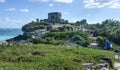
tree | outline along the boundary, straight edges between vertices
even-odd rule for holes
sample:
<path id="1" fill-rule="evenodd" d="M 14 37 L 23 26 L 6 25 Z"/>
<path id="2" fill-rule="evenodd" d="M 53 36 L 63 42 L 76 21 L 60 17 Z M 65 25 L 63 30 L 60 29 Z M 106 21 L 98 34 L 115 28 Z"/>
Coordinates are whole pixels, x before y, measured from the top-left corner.
<path id="1" fill-rule="evenodd" d="M 81 24 L 86 25 L 87 24 L 87 20 L 86 19 L 82 19 L 80 22 Z"/>
<path id="2" fill-rule="evenodd" d="M 80 20 L 82 21 L 78 21 L 77 20 L 76 25 L 86 25 L 87 24 L 87 20 L 85 19 Z"/>
<path id="3" fill-rule="evenodd" d="M 65 24 L 68 24 L 69 23 L 68 20 L 65 20 Z"/>
<path id="4" fill-rule="evenodd" d="M 73 42 L 76 44 L 83 46 L 84 42 L 85 44 L 85 39 L 82 37 L 78 35 L 74 35 L 76 36 L 73 36 L 72 41 Z"/>
<path id="5" fill-rule="evenodd" d="M 27 32 L 35 31 L 35 30 L 39 29 L 43 29 L 47 27 L 48 24 L 49 26 L 49 23 L 44 22 L 40 22 L 39 19 L 36 19 L 36 21 L 33 21 L 27 24 L 22 27 L 22 31 Z"/>
<path id="6" fill-rule="evenodd" d="M 106 39 L 105 37 L 99 36 L 97 38 L 98 45 L 103 48 L 105 47 Z"/>
<path id="7" fill-rule="evenodd" d="M 94 30 L 94 34 L 97 36 L 100 36 L 105 37 L 109 40 L 119 45 L 120 45 L 120 21 L 111 19 L 107 19 L 103 21 L 102 20 L 101 24 L 95 24 L 89 25 L 89 29 Z"/>
<path id="8" fill-rule="evenodd" d="M 40 22 L 38 18 L 35 20 L 39 23 Z"/>

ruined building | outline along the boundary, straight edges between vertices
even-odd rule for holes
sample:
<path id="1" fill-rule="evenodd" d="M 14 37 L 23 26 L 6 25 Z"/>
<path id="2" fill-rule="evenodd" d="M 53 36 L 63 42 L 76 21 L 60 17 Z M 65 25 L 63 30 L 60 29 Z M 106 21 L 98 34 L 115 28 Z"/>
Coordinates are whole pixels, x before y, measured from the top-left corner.
<path id="1" fill-rule="evenodd" d="M 45 33 L 49 32 L 54 29 L 57 29 L 62 32 L 69 31 L 79 31 L 81 29 L 80 26 L 78 26 L 67 24 L 63 24 L 66 23 L 66 20 L 62 19 L 62 16 L 60 12 L 50 12 L 52 13 L 48 13 L 48 19 L 44 19 L 40 21 L 42 22 L 46 22 L 50 24 L 49 25 L 45 25 L 47 26 L 43 29 L 39 29 L 29 32 L 24 32 L 24 35 L 28 37 L 29 38 L 34 38 L 43 37 Z"/>
<path id="2" fill-rule="evenodd" d="M 66 20 L 62 19 L 62 16 L 60 12 L 50 12 L 52 13 L 48 13 L 48 19 L 41 20 L 41 22 L 46 22 L 56 24 L 60 23 L 64 23 L 65 21 Z"/>

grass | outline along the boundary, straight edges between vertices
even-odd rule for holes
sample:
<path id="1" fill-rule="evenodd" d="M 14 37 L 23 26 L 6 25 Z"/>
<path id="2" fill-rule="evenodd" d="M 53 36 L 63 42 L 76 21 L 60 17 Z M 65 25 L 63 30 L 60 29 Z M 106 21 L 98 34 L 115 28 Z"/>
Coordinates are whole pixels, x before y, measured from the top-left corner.
<path id="1" fill-rule="evenodd" d="M 120 45 L 118 45 L 114 43 L 112 43 L 113 49 L 117 49 L 120 50 Z"/>
<path id="2" fill-rule="evenodd" d="M 105 56 L 109 56 L 112 60 L 113 62 L 114 60 L 114 58 L 113 54 L 110 53 L 105 51 L 93 49 L 83 48 L 77 48 L 62 46 L 47 45 L 43 44 L 38 44 L 34 45 L 16 45 L 4 47 L 0 47 L 0 70 L 85 70 L 81 64 L 83 63 L 90 62 L 94 62 L 96 64 L 100 62 L 98 61 L 102 59 L 101 58 Z"/>

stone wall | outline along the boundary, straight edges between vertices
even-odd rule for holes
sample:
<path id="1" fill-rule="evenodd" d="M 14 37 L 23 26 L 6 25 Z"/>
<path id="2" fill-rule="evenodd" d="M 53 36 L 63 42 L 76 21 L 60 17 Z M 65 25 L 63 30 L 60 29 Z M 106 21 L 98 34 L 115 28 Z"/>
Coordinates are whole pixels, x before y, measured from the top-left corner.
<path id="1" fill-rule="evenodd" d="M 30 32 L 24 32 L 24 35 L 28 37 L 29 38 L 36 38 L 41 37 L 48 31 L 45 29 L 40 29 Z"/>
<path id="2" fill-rule="evenodd" d="M 60 23 L 64 23 L 65 21 L 66 20 L 62 19 L 62 16 L 60 12 L 50 12 L 52 13 L 48 13 L 48 19 L 41 20 L 41 22 L 46 22 L 54 24 Z"/>

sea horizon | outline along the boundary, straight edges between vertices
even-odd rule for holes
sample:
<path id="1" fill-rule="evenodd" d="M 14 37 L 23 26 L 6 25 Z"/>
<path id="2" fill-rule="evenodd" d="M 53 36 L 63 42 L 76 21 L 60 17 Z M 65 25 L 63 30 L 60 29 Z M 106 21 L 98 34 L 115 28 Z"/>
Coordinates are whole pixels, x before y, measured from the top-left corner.
<path id="1" fill-rule="evenodd" d="M 10 39 L 22 34 L 22 32 L 21 28 L 0 28 L 0 41 L 4 41 L 8 39 Z"/>

